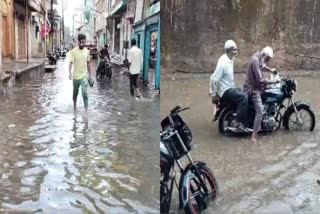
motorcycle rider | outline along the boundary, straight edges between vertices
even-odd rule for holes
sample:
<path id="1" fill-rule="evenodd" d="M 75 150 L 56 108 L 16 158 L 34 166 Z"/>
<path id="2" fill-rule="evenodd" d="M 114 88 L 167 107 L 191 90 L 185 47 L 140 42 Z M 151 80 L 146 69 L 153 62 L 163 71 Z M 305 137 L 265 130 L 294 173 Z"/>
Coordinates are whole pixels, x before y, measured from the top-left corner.
<path id="1" fill-rule="evenodd" d="M 252 101 L 254 108 L 255 112 L 255 116 L 252 135 L 252 140 L 255 144 L 257 141 L 257 134 L 261 128 L 261 123 L 263 114 L 263 110 L 261 94 L 264 91 L 267 84 L 271 84 L 278 83 L 278 80 L 274 80 L 266 79 L 263 74 L 263 71 L 268 71 L 274 73 L 277 69 L 268 67 L 268 65 L 273 57 L 273 51 L 271 47 L 267 46 L 260 51 L 257 51 L 250 59 L 246 78 L 244 86 L 244 90 L 248 95 L 249 99 Z"/>
<path id="2" fill-rule="evenodd" d="M 106 43 L 105 46 L 103 49 L 101 49 L 100 53 L 103 59 L 104 58 L 106 57 L 108 60 L 109 62 L 110 60 L 110 56 L 108 50 L 108 46 Z"/>
<path id="3" fill-rule="evenodd" d="M 106 43 L 104 48 L 100 50 L 101 59 L 99 60 L 98 67 L 96 73 L 98 77 L 99 72 L 100 74 L 102 70 L 100 69 L 105 69 L 105 62 L 107 59 L 109 63 L 110 61 L 110 56 L 108 50 L 108 46 Z"/>
<path id="4" fill-rule="evenodd" d="M 252 130 L 246 128 L 247 124 L 248 110 L 248 100 L 247 95 L 240 90 L 240 89 L 235 86 L 234 77 L 234 69 L 233 60 L 237 53 L 237 47 L 236 43 L 232 40 L 226 41 L 224 46 L 225 52 L 219 59 L 214 72 L 210 78 L 210 88 L 209 97 L 210 95 L 213 103 L 217 103 L 220 97 L 222 102 L 230 104 L 237 107 L 237 123 L 236 125 L 238 129 L 247 132 Z"/>

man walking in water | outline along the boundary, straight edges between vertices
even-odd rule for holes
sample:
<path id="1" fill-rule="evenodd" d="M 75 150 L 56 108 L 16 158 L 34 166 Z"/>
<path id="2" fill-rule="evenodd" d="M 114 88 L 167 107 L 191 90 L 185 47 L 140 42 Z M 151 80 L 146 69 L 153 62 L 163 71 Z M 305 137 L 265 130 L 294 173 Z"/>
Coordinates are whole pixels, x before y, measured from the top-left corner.
<path id="1" fill-rule="evenodd" d="M 134 90 L 136 89 L 137 94 L 137 98 L 141 98 L 141 94 L 139 90 L 137 85 L 137 81 L 139 74 L 143 67 L 143 57 L 141 49 L 136 46 L 136 39 L 132 39 L 131 42 L 131 49 L 129 50 L 128 57 L 129 67 L 130 87 L 130 91 L 132 98 L 134 95 Z"/>
<path id="2" fill-rule="evenodd" d="M 77 98 L 80 86 L 81 86 L 82 95 L 84 104 L 84 107 L 87 114 L 88 108 L 88 92 L 87 94 L 88 83 L 87 72 L 89 75 L 89 79 L 91 82 L 91 71 L 89 65 L 90 58 L 90 54 L 89 50 L 85 47 L 86 37 L 85 35 L 79 33 L 78 38 L 78 46 L 74 48 L 70 51 L 69 58 L 70 61 L 69 66 L 69 79 L 72 80 L 73 78 L 73 95 L 74 111 L 76 111 L 77 105 Z M 72 74 L 72 64 L 74 68 Z"/>

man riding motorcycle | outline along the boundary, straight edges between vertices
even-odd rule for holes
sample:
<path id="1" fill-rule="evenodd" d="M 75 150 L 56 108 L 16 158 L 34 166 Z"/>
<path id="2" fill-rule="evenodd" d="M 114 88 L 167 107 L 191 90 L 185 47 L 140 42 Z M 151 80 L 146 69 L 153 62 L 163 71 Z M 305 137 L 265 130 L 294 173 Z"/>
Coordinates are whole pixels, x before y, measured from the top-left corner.
<path id="1" fill-rule="evenodd" d="M 106 43 L 105 46 L 102 50 L 101 48 L 100 55 L 100 60 L 99 60 L 97 69 L 96 74 L 97 77 L 103 73 L 104 69 L 106 69 L 105 66 L 105 62 L 110 62 L 110 56 L 108 50 L 108 46 Z"/>
<path id="2" fill-rule="evenodd" d="M 215 70 L 210 79 L 210 89 L 209 96 L 211 96 L 213 104 L 214 103 L 218 102 L 220 96 L 222 102 L 231 104 L 237 108 L 237 128 L 245 132 L 252 131 L 248 128 L 246 128 L 247 124 L 248 110 L 248 100 L 247 95 L 240 90 L 240 89 L 235 86 L 234 77 L 234 71 L 233 60 L 237 53 L 237 48 L 236 43 L 232 40 L 227 40 L 224 47 L 225 49 L 225 53 L 219 59 Z"/>
<path id="3" fill-rule="evenodd" d="M 263 74 L 264 70 L 274 73 L 276 69 L 270 69 L 267 65 L 273 57 L 273 51 L 271 47 L 268 46 L 262 49 L 262 51 L 258 51 L 251 57 L 244 86 L 244 90 L 247 94 L 253 105 L 255 112 L 255 116 L 252 135 L 252 140 L 255 144 L 257 141 L 257 134 L 261 128 L 261 124 L 263 113 L 263 107 L 261 95 L 266 88 L 267 84 L 271 84 L 278 83 L 278 80 L 274 80 L 266 79 Z"/>

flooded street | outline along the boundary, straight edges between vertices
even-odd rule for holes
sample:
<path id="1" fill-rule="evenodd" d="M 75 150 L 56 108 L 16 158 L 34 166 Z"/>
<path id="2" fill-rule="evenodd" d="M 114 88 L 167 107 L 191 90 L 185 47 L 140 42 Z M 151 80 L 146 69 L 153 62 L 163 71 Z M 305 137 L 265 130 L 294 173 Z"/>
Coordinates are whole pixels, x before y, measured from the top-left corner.
<path id="1" fill-rule="evenodd" d="M 222 193 L 222 198 L 215 203 L 211 203 L 205 213 L 229 214 L 234 213 L 256 213 L 263 214 L 277 213 L 282 214 L 299 213 L 317 214 L 320 209 L 320 185 L 316 183 L 320 176 L 320 131 L 319 127 L 320 109 L 320 101 L 318 92 L 320 88 L 320 75 L 302 75 L 294 77 L 299 81 L 295 100 L 301 100 L 309 103 L 315 113 L 316 119 L 316 129 L 312 132 L 288 132 L 282 128 L 277 132 L 269 134 L 259 135 L 261 143 L 255 145 L 251 143 L 250 136 L 240 137 L 224 137 L 219 134 L 217 124 L 212 122 L 212 105 L 208 95 L 209 91 L 209 77 L 204 78 L 166 79 L 161 81 L 161 99 L 160 114 L 161 118 L 165 117 L 171 108 L 178 104 L 184 107 L 190 107 L 191 109 L 181 114 L 192 131 L 195 145 L 191 153 L 193 160 L 200 160 L 206 162 L 218 179 Z M 241 89 L 244 78 L 244 74 L 238 74 L 234 77 Z M 172 199 L 173 207 L 177 208 L 178 200 L 177 195 Z"/>
<path id="2" fill-rule="evenodd" d="M 159 148 L 159 98 L 155 97 L 152 90 L 145 88 L 141 91 L 146 99 L 139 101 L 131 98 L 129 92 L 129 79 L 124 75 L 115 72 L 112 81 L 98 82 L 93 87 L 88 89 L 89 99 L 89 107 L 88 120 L 86 120 L 81 93 L 78 98 L 78 113 L 74 115 L 72 101 L 72 83 L 68 78 L 68 63 L 60 60 L 56 71 L 37 80 L 15 87 L 9 97 L 0 97 L 0 213 L 7 212 L 68 213 L 158 213 L 159 207 L 159 158 L 158 154 Z M 92 71 L 96 66 L 96 61 L 91 61 Z"/>

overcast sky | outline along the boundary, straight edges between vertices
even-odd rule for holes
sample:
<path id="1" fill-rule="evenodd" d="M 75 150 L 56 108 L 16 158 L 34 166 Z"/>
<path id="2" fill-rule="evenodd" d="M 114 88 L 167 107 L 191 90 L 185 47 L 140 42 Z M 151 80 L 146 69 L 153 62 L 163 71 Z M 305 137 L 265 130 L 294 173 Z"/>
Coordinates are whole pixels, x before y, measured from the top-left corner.
<path id="1" fill-rule="evenodd" d="M 80 8 L 81 3 L 82 5 L 84 4 L 84 0 L 58 0 L 58 4 L 59 4 L 57 9 L 61 15 L 62 11 L 62 2 L 64 2 L 65 8 L 64 12 L 64 16 L 65 26 L 70 26 L 68 27 L 72 28 L 73 20 L 73 14 L 76 8 Z"/>

